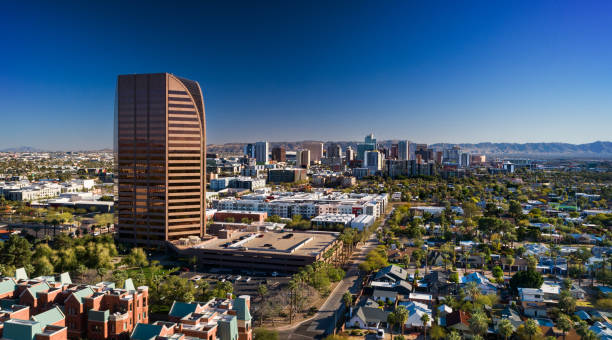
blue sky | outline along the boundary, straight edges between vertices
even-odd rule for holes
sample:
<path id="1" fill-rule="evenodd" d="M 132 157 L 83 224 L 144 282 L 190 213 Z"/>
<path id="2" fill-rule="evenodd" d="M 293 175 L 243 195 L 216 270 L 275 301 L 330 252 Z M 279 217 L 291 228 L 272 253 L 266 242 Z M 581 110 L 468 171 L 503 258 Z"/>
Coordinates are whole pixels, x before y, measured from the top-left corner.
<path id="1" fill-rule="evenodd" d="M 0 26 L 4 49 L 1 55 L 0 92 L 2 127 L 0 148 L 27 145 L 49 149 L 86 149 L 112 146 L 113 107 L 116 75 L 127 73 L 168 72 L 199 81 L 205 91 L 208 143 L 318 139 L 323 140 L 360 140 L 371 131 L 380 139 L 404 138 L 420 142 L 536 142 L 547 141 L 579 143 L 610 139 L 612 132 L 612 1 L 343 1 L 205 2 L 31 2 L 6 2 Z"/>

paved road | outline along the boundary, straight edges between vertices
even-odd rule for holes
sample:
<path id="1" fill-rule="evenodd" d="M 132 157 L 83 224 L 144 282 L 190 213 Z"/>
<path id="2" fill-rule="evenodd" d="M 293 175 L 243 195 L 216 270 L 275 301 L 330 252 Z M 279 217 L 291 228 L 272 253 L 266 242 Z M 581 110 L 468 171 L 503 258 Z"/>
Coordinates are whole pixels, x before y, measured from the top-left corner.
<path id="1" fill-rule="evenodd" d="M 347 270 L 346 276 L 330 295 L 326 301 L 313 318 L 287 330 L 279 331 L 279 335 L 280 339 L 294 340 L 309 339 L 322 339 L 329 329 L 332 329 L 336 322 L 335 317 L 335 313 L 340 307 L 342 303 L 342 297 L 345 292 L 357 293 L 360 289 L 361 279 L 358 275 L 358 264 L 364 260 L 367 253 L 376 246 L 377 241 L 374 233 L 369 240 L 358 250 L 354 252 L 351 258 L 351 262 Z"/>

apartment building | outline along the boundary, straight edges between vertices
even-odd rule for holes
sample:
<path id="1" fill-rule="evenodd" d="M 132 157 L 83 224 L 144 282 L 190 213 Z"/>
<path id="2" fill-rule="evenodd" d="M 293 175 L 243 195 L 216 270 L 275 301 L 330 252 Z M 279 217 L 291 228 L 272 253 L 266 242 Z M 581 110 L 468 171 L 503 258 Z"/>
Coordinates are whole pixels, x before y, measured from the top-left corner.
<path id="1" fill-rule="evenodd" d="M 252 317 L 250 313 L 250 296 L 243 295 L 233 299 L 229 297 L 225 299 L 216 298 L 206 302 L 194 302 L 188 303 L 175 301 L 170 309 L 167 322 L 159 321 L 152 324 L 138 323 L 131 335 L 130 340 L 149 340 L 153 338 L 164 338 L 176 340 L 199 339 L 214 340 L 218 339 L 239 340 L 252 340 Z"/>
<path id="2" fill-rule="evenodd" d="M 144 286 L 135 288 L 131 279 L 126 280 L 122 289 L 116 288 L 113 282 L 102 282 L 95 285 L 78 285 L 71 282 L 68 273 L 61 274 L 58 278 L 52 276 L 29 279 L 22 268 L 17 271 L 15 278 L 3 278 L 0 282 L 0 306 L 25 306 L 31 314 L 36 315 L 32 318 L 39 324 L 30 324 L 29 328 L 43 330 L 47 325 L 58 326 L 55 322 L 46 324 L 42 321 L 49 320 L 47 312 L 59 308 L 62 312 L 62 326 L 66 326 L 66 337 L 73 339 L 87 338 L 93 340 L 111 339 L 116 340 L 127 338 L 137 322 L 148 322 L 148 287 Z M 59 330 L 52 329 L 51 333 L 55 333 Z M 42 313 L 40 317 L 36 316 Z"/>

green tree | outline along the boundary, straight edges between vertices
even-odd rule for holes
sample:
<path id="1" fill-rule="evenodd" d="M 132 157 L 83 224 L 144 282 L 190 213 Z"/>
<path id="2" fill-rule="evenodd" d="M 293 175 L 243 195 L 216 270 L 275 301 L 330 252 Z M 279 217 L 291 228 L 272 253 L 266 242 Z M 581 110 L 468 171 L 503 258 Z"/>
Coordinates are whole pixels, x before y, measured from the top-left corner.
<path id="1" fill-rule="evenodd" d="M 259 286 L 258 284 L 257 291 L 259 296 L 261 300 L 262 301 L 263 301 L 265 297 L 268 293 L 268 287 L 264 284 L 260 284 Z"/>
<path id="2" fill-rule="evenodd" d="M 498 334 L 506 340 L 514 333 L 514 327 L 510 321 L 509 319 L 503 319 L 499 322 L 498 327 Z"/>
<path id="3" fill-rule="evenodd" d="M 569 331 L 573 328 L 573 322 L 569 316 L 565 314 L 561 314 L 558 318 L 556 327 L 563 331 L 564 336 L 564 340 Z"/>
<path id="4" fill-rule="evenodd" d="M 395 311 L 397 324 L 398 322 L 399 326 L 400 324 L 402 336 L 404 333 L 404 327 L 407 320 L 408 320 L 409 314 L 408 310 L 404 306 L 400 305 Z"/>
<path id="5" fill-rule="evenodd" d="M 430 338 L 435 340 L 444 339 L 446 335 L 446 334 L 443 328 L 438 325 L 433 325 L 430 330 Z"/>
<path id="6" fill-rule="evenodd" d="M 462 336 L 457 332 L 453 330 L 447 335 L 446 340 L 462 340 Z"/>
<path id="7" fill-rule="evenodd" d="M 130 253 L 124 258 L 124 263 L 131 267 L 147 267 L 149 264 L 145 251 L 141 248 L 136 247 L 131 249 Z"/>
<path id="8" fill-rule="evenodd" d="M 524 324 L 520 326 L 517 332 L 522 339 L 526 339 L 533 340 L 534 337 L 540 337 L 541 335 L 541 330 L 537 322 L 533 319 L 527 319 Z"/>
<path id="9" fill-rule="evenodd" d="M 424 339 L 427 339 L 427 330 L 428 324 L 430 320 L 429 314 L 423 313 L 420 319 L 422 319 L 421 320 L 423 324 L 424 334 Z M 404 322 L 405 324 L 405 321 Z"/>
<path id="10" fill-rule="evenodd" d="M 351 293 L 347 291 L 343 294 L 342 299 L 346 307 L 348 308 L 352 305 L 353 299 L 353 297 Z"/>
<path id="11" fill-rule="evenodd" d="M 543 278 L 541 274 L 536 271 L 532 270 L 525 271 L 519 271 L 513 275 L 510 281 L 510 287 L 515 294 L 518 288 L 540 288 L 543 282 Z"/>
<path id="12" fill-rule="evenodd" d="M 52 275 L 54 272 L 54 267 L 46 256 L 42 256 L 34 259 L 34 262 L 32 263 L 34 267 L 34 272 L 36 276 L 43 276 Z"/>
<path id="13" fill-rule="evenodd" d="M 474 334 L 481 335 L 485 334 L 487 330 L 488 326 L 488 319 L 485 313 L 481 311 L 476 311 L 469 320 L 469 326 L 471 330 Z"/>
<path id="14" fill-rule="evenodd" d="M 570 315 L 574 313 L 576 309 L 576 300 L 571 294 L 569 290 L 563 290 L 560 295 L 558 307 L 566 314 Z"/>

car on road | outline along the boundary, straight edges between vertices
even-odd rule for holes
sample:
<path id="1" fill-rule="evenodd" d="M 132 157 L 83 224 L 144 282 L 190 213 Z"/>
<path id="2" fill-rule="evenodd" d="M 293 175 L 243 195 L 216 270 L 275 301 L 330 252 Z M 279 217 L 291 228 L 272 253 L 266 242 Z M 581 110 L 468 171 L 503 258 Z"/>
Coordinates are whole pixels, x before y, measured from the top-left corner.
<path id="1" fill-rule="evenodd" d="M 378 329 L 376 334 L 376 338 L 379 339 L 384 339 L 385 337 L 385 333 L 383 329 Z"/>

